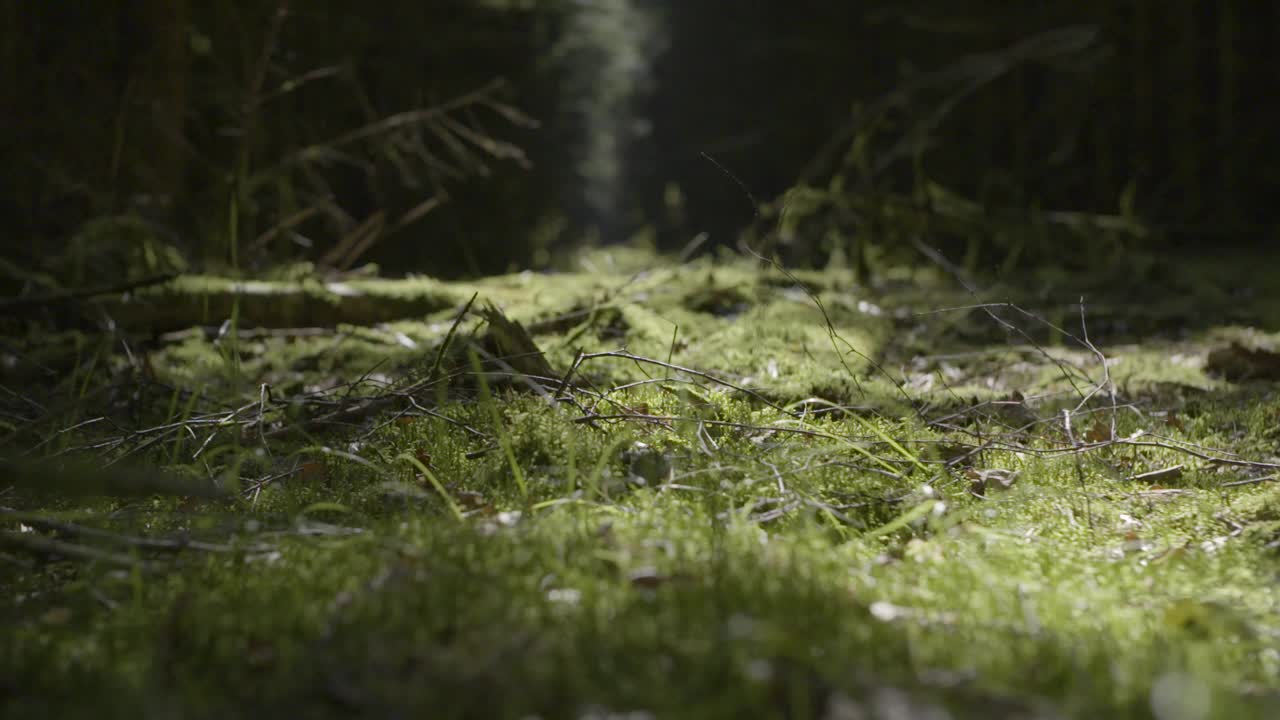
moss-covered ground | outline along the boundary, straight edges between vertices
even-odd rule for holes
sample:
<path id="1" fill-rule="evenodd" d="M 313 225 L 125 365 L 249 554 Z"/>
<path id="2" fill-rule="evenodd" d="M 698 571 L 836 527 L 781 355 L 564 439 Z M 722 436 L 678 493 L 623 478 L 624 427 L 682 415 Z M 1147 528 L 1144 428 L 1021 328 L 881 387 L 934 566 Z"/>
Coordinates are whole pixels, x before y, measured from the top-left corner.
<path id="1" fill-rule="evenodd" d="M 1046 300 L 983 307 L 930 270 L 901 271 L 868 288 L 843 271 L 798 273 L 729 257 L 678 264 L 624 248 L 587 255 L 578 273 L 516 275 L 454 285 L 405 281 L 404 316 L 317 328 L 288 327 L 307 315 L 271 322 L 270 306 L 255 305 L 253 323 L 138 336 L 48 332 L 6 339 L 3 406 L 10 484 L 0 478 L 0 712 L 7 717 L 180 717 L 683 718 L 1280 718 L 1280 398 L 1266 371 L 1225 373 L 1208 360 L 1213 349 L 1247 342 L 1264 359 L 1276 338 L 1229 322 L 1268 328 L 1267 309 L 1244 316 L 1240 300 L 1154 311 L 1140 299 L 1080 307 Z M 493 332 L 489 302 L 527 329 L 546 361 L 529 363 Z"/>

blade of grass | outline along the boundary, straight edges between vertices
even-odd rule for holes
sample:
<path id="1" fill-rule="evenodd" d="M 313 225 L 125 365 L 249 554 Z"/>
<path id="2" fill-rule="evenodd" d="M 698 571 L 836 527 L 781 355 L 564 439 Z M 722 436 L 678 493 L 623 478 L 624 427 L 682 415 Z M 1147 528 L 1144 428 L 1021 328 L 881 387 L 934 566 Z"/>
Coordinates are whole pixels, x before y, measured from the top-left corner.
<path id="1" fill-rule="evenodd" d="M 444 358 L 458 327 L 470 310 L 478 296 L 478 292 L 475 292 L 468 301 L 459 313 L 450 327 L 437 353 L 432 367 L 427 379 L 427 384 L 431 384 L 438 378 L 438 374 Z"/>
<path id="2" fill-rule="evenodd" d="M 414 466 L 428 481 L 440 495 L 448 507 L 452 515 L 459 521 L 464 521 L 465 517 L 461 509 L 449 494 L 435 474 L 423 463 L 416 457 L 408 453 L 402 453 L 396 458 L 405 461 Z"/>
<path id="3" fill-rule="evenodd" d="M 528 502 L 528 490 L 525 477 L 515 456 L 510 438 L 502 421 L 501 414 L 492 396 L 478 356 L 473 349 L 468 348 L 468 356 L 479 387 L 479 400 L 490 416 L 494 425 L 495 434 L 504 452 L 521 497 L 522 502 Z"/>

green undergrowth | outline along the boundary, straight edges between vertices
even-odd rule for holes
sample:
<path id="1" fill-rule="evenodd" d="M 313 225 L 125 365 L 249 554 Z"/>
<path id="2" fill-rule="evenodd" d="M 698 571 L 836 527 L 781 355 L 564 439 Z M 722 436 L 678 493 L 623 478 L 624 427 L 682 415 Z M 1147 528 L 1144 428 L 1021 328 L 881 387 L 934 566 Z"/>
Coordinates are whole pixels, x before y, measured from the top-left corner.
<path id="1" fill-rule="evenodd" d="M 579 274 L 510 276 L 444 287 L 457 304 L 384 324 L 343 324 L 326 333 L 178 333 L 137 350 L 146 365 L 106 348 L 94 365 L 70 359 L 49 393 L 89 398 L 111 378 L 134 377 L 133 417 L 122 411 L 12 426 L 9 444 L 152 467 L 213 483 L 224 494 L 69 495 L 54 470 L 5 490 L 0 578 L 0 711 L 9 716 L 224 717 L 230 715 L 493 717 L 1059 718 L 1266 718 L 1280 713 L 1280 494 L 1274 481 L 1280 405 L 1272 382 L 1232 383 L 1205 371 L 1206 345 L 1237 330 L 1088 348 L 1026 316 L 1001 315 L 1026 332 L 994 340 L 980 312 L 920 314 L 959 302 L 937 293 L 859 287 L 838 271 L 797 275 L 736 261 L 612 268 L 605 252 Z M 526 327 L 556 376 L 536 379 L 483 359 L 485 322 L 457 311 L 474 293 Z M 362 398 L 392 398 L 369 412 L 324 425 L 313 421 Z M 93 340 L 44 336 L 44 367 L 60 343 L 92 358 Z M 46 377 L 29 366 L 26 383 Z"/>

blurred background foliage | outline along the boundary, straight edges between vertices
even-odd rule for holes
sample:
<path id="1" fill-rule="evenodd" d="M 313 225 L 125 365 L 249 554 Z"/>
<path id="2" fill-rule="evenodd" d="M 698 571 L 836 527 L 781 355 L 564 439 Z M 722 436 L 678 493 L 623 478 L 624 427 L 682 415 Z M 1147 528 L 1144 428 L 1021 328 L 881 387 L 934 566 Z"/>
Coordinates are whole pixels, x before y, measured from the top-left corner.
<path id="1" fill-rule="evenodd" d="M 951 263 L 957 271 L 1008 273 L 1030 265 L 1094 266 L 1169 248 L 1276 240 L 1274 189 L 1280 181 L 1276 57 L 1280 10 L 1268 0 L 889 1 L 765 0 L 431 0 L 427 2 L 110 0 L 76 3 L 0 0 L 0 211 L 7 239 L 0 248 L 5 294 L 184 269 L 259 274 L 287 265 L 346 271 L 372 260 L 387 274 L 470 275 L 553 265 L 582 243 L 613 242 L 640 235 L 676 251 L 705 233 L 711 245 L 743 242 L 801 265 L 848 261 L 869 274 L 887 257 Z"/>

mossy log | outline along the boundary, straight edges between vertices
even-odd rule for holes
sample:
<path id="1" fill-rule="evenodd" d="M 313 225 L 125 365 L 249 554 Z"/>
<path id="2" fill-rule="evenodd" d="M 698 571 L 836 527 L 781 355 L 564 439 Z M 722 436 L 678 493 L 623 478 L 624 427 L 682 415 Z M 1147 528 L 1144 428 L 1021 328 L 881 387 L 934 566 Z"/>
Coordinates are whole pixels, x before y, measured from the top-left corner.
<path id="1" fill-rule="evenodd" d="M 464 290 L 427 279 L 394 281 L 374 279 L 337 282 L 306 281 L 302 282 L 241 281 L 199 276 L 186 276 L 165 284 L 129 295 L 98 298 L 90 302 L 92 316 L 106 315 L 121 327 L 160 333 L 201 325 L 217 325 L 235 316 L 242 327 L 331 327 L 341 324 L 368 325 L 428 315 L 464 303 L 468 296 Z"/>

